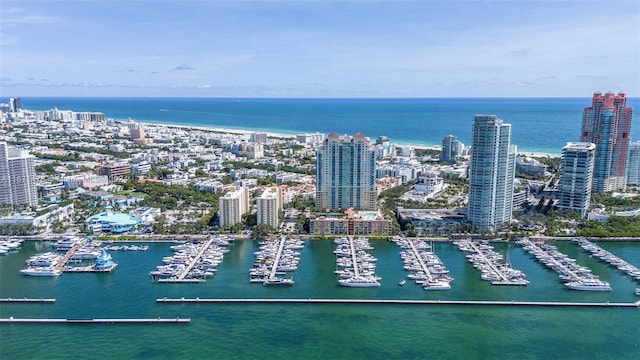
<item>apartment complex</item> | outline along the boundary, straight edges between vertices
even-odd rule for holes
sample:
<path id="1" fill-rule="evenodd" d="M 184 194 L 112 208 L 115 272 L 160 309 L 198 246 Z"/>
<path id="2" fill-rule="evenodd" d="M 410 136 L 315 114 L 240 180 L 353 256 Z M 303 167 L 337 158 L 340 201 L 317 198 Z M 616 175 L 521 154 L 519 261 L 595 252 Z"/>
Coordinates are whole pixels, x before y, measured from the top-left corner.
<path id="1" fill-rule="evenodd" d="M 371 147 L 367 138 L 359 132 L 352 137 L 346 135 L 341 137 L 335 133 L 330 133 L 317 151 L 316 198 L 316 208 L 321 209 L 345 210 L 349 208 L 360 210 L 372 210 L 376 208 L 376 201 L 377 197 L 375 179 L 375 152 Z"/>
<path id="2" fill-rule="evenodd" d="M 279 213 L 282 209 L 282 197 L 280 187 L 270 187 L 264 190 L 261 196 L 256 200 L 257 216 L 257 223 L 269 225 L 271 227 L 277 229 L 279 226 Z"/>
<path id="3" fill-rule="evenodd" d="M 596 144 L 592 187 L 594 191 L 599 192 L 621 189 L 625 187 L 625 170 L 632 116 L 632 108 L 626 106 L 626 97 L 624 93 L 615 94 L 611 92 L 603 94 L 596 92 L 593 97 L 591 106 L 585 107 L 584 111 L 581 138 L 581 142 L 588 142 Z"/>
<path id="4" fill-rule="evenodd" d="M 246 213 L 249 209 L 249 198 L 247 189 L 243 187 L 239 187 L 234 190 L 229 192 L 219 199 L 219 213 L 220 227 L 223 228 L 229 227 L 242 221 L 242 215 Z"/>
<path id="5" fill-rule="evenodd" d="M 469 194 L 467 219 L 480 230 L 492 232 L 503 229 L 510 224 L 512 218 L 513 196 L 513 186 L 515 171 L 516 146 L 511 144 L 511 124 L 505 123 L 495 115 L 476 115 L 474 119 L 472 134 L 471 156 L 469 166 Z"/>
<path id="6" fill-rule="evenodd" d="M 582 142 L 570 142 L 563 148 L 562 155 L 562 165 L 560 179 L 558 185 L 558 208 L 576 211 L 583 217 L 585 217 L 589 208 L 592 186 L 592 179 L 596 149 L 596 145 L 592 143 Z"/>
<path id="7" fill-rule="evenodd" d="M 29 206 L 35 206 L 38 202 L 34 158 L 27 150 L 8 146 L 6 142 L 0 142 L 0 203 L 16 205 L 19 204 L 25 204 Z"/>

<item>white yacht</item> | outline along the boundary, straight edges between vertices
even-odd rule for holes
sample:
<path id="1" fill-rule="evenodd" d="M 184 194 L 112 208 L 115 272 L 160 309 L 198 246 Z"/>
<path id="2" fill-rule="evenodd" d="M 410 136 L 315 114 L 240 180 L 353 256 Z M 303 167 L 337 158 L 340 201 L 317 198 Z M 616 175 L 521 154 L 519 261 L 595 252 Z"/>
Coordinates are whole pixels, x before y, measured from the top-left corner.
<path id="1" fill-rule="evenodd" d="M 291 286 L 295 283 L 293 279 L 281 278 L 273 277 L 275 278 L 268 278 L 264 280 L 263 285 L 264 286 Z"/>
<path id="2" fill-rule="evenodd" d="M 381 285 L 379 281 L 374 278 L 368 277 L 350 277 L 352 278 L 338 280 L 339 286 L 352 287 L 377 287 Z"/>
<path id="3" fill-rule="evenodd" d="M 423 284 L 425 285 L 423 286 L 424 290 L 447 290 L 451 289 L 451 285 L 448 282 L 442 281 L 433 280 L 429 280 Z"/>
<path id="4" fill-rule="evenodd" d="M 580 280 L 569 282 L 564 285 L 569 288 L 574 290 L 591 291 L 611 291 L 612 289 L 608 282 L 594 279 L 583 279 Z"/>
<path id="5" fill-rule="evenodd" d="M 55 268 L 39 267 L 35 267 L 37 268 L 29 268 L 21 270 L 20 271 L 22 274 L 30 276 L 58 276 L 62 273 L 61 270 L 53 269 Z"/>

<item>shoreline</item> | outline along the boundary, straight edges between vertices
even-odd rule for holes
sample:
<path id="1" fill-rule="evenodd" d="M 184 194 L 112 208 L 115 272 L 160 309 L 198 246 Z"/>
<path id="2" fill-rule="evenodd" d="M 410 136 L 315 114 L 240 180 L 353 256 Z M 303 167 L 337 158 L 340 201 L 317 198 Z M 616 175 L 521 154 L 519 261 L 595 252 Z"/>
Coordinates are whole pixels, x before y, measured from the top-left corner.
<path id="1" fill-rule="evenodd" d="M 276 132 L 270 130 L 239 128 L 227 128 L 223 127 L 191 125 L 183 124 L 173 124 L 144 120 L 135 122 L 148 126 L 163 127 L 175 129 L 204 131 L 218 133 L 238 135 L 245 136 L 249 136 L 253 133 L 266 133 L 268 137 L 284 140 L 294 140 L 297 134 L 314 134 L 318 132 L 290 133 L 292 134 Z M 529 157 L 561 157 L 560 153 L 524 150 L 517 152 L 517 155 L 521 155 Z M 410 146 L 416 149 L 441 150 L 441 145 L 421 144 L 410 143 L 410 142 L 395 141 L 394 143 L 399 146 Z M 126 123 L 129 119 L 124 120 L 120 119 L 111 118 L 106 120 L 112 120 L 117 122 Z"/>

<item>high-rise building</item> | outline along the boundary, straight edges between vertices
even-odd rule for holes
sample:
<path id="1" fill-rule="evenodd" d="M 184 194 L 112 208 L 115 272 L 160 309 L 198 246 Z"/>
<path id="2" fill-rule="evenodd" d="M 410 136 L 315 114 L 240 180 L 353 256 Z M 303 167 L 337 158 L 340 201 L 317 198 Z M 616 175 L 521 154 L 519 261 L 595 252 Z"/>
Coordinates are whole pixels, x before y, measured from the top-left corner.
<path id="1" fill-rule="evenodd" d="M 219 215 L 220 227 L 223 228 L 229 227 L 242 221 L 242 215 L 249 211 L 249 201 L 247 188 L 239 187 L 236 190 L 229 192 L 219 199 Z"/>
<path id="2" fill-rule="evenodd" d="M 570 142 L 563 148 L 562 155 L 562 163 L 560 179 L 558 185 L 558 208 L 576 211 L 583 217 L 585 217 L 589 208 L 592 186 L 592 177 L 594 168 L 596 149 L 596 144 L 585 142 Z"/>
<path id="3" fill-rule="evenodd" d="M 368 210 L 375 210 L 377 196 L 375 182 L 375 152 L 370 146 L 368 139 L 362 133 L 357 133 L 353 137 L 347 136 L 340 137 L 335 133 L 330 133 L 317 151 L 316 184 L 316 208 L 323 209 L 345 210 L 349 208 Z"/>
<path id="4" fill-rule="evenodd" d="M 593 97 L 591 106 L 584 108 L 581 141 L 594 143 L 596 148 L 592 187 L 594 191 L 599 192 L 621 189 L 625 187 L 625 170 L 628 144 L 629 140 L 632 116 L 632 108 L 626 106 L 626 97 L 624 93 L 615 94 L 609 91 L 604 95 L 596 91 Z"/>
<path id="5" fill-rule="evenodd" d="M 37 192 L 34 157 L 26 150 L 7 146 L 7 142 L 0 142 L 0 203 L 5 204 L 25 204 L 29 206 L 33 206 L 37 205 Z"/>
<path id="6" fill-rule="evenodd" d="M 257 216 L 257 223 L 269 225 L 271 227 L 277 229 L 279 226 L 279 213 L 282 208 L 282 197 L 280 187 L 273 186 L 265 189 L 261 196 L 256 200 Z"/>
<path id="7" fill-rule="evenodd" d="M 440 156 L 440 162 L 447 162 L 452 164 L 456 164 L 456 158 L 462 154 L 463 149 L 463 145 L 454 135 L 448 135 L 443 138 L 442 143 L 442 150 Z"/>
<path id="8" fill-rule="evenodd" d="M 513 187 L 515 172 L 515 161 L 517 149 L 515 145 L 510 145 L 511 131 L 511 124 L 506 124 L 495 115 L 476 115 L 473 124 L 471 154 L 469 169 L 469 194 L 467 218 L 478 230 L 491 232 L 500 230 L 508 226 L 512 218 L 513 194 Z"/>
<path id="9" fill-rule="evenodd" d="M 22 109 L 22 101 L 20 97 L 15 98 L 11 97 L 13 98 L 9 98 L 8 102 L 9 108 L 9 112 L 16 112 L 21 109 Z"/>
<path id="10" fill-rule="evenodd" d="M 640 141 L 636 142 L 629 142 L 627 157 L 625 173 L 626 177 L 626 183 L 629 185 L 640 185 Z"/>

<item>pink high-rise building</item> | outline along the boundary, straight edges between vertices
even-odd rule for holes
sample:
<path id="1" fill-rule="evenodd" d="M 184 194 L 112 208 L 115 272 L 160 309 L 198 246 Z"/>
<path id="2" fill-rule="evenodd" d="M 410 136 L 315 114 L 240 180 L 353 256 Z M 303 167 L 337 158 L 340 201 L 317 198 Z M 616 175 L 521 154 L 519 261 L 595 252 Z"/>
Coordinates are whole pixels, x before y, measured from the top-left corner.
<path id="1" fill-rule="evenodd" d="M 592 187 L 593 191 L 599 192 L 616 190 L 626 187 L 625 174 L 625 169 L 627 153 L 627 148 L 629 141 L 632 116 L 632 107 L 626 107 L 626 97 L 624 93 L 615 94 L 611 92 L 603 94 L 596 92 L 593 97 L 591 106 L 585 107 L 584 111 L 581 138 L 581 142 L 590 142 L 596 144 L 595 160 Z"/>

